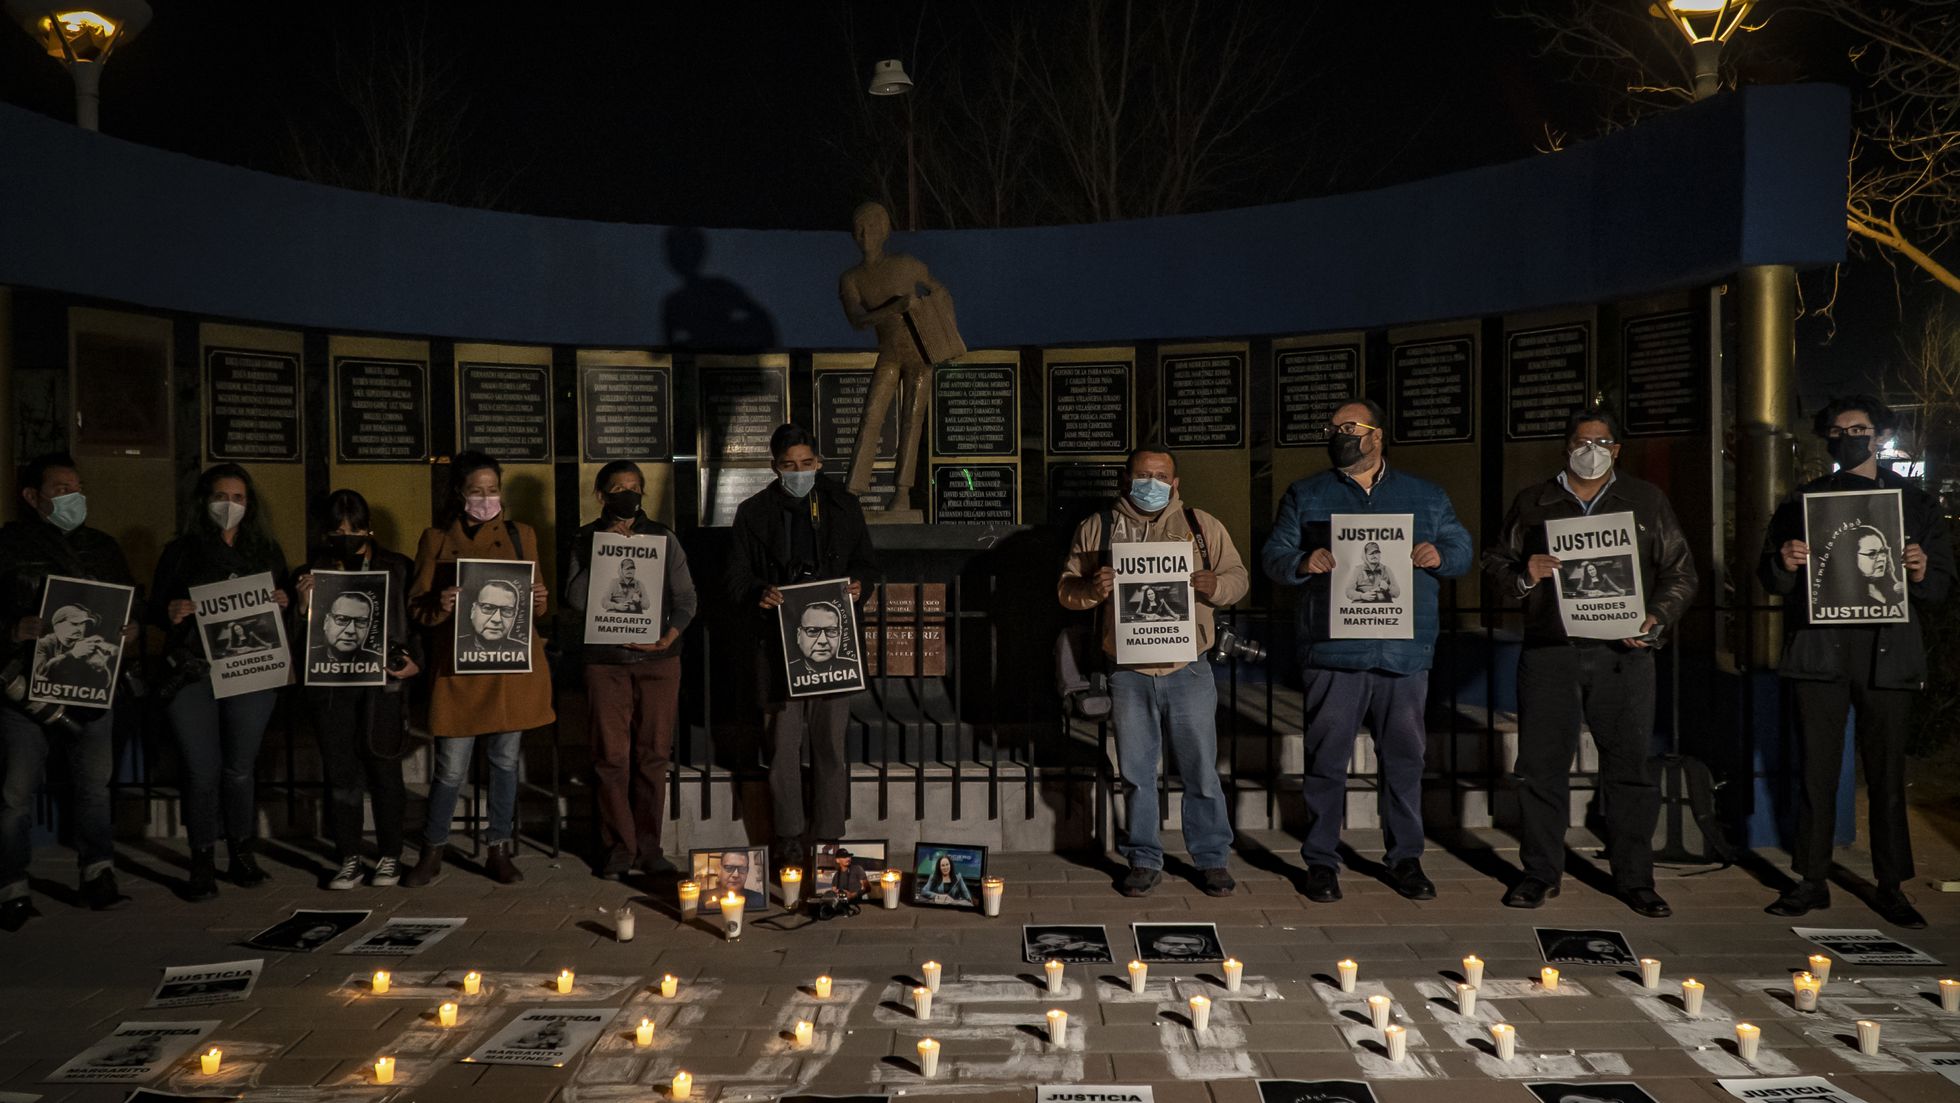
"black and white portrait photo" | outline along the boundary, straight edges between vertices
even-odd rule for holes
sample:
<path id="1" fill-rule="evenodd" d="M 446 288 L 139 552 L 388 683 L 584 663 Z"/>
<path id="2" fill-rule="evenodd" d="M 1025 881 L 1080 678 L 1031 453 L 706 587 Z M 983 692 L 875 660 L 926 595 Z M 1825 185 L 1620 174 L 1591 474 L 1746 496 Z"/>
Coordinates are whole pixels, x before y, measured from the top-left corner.
<path id="1" fill-rule="evenodd" d="M 1334 558 L 1334 569 L 1328 573 L 1328 629 L 1330 638 L 1413 639 L 1414 619 L 1413 514 L 1331 514 L 1328 523 L 1328 551 Z"/>
<path id="2" fill-rule="evenodd" d="M 666 536 L 648 534 L 620 535 L 613 532 L 593 533 L 586 593 L 585 643 L 620 645 L 658 642 L 662 634 L 662 603 L 665 581 Z"/>
<path id="3" fill-rule="evenodd" d="M 1030 964 L 1040 964 L 1051 959 L 1071 964 L 1114 963 L 1106 926 L 1082 924 L 1078 925 L 1023 925 L 1024 961 Z"/>
<path id="4" fill-rule="evenodd" d="M 1891 490 L 1804 494 L 1805 541 L 1809 548 L 1809 612 L 1812 623 L 1905 623 L 1910 617 L 1903 555 L 1906 545 L 1901 491 Z"/>
<path id="5" fill-rule="evenodd" d="M 460 559 L 456 561 L 458 586 L 457 605 L 454 617 L 454 666 L 456 673 L 526 673 L 532 669 L 532 589 L 535 578 L 535 564 L 527 561 Z"/>
<path id="6" fill-rule="evenodd" d="M 1525 1085 L 1541 1103 L 1655 1103 L 1654 1098 L 1638 1085 L 1630 1082 L 1570 1083 L 1540 1082 Z"/>
<path id="7" fill-rule="evenodd" d="M 1225 957 L 1215 923 L 1132 923 L 1132 930 L 1139 961 L 1155 964 L 1222 962 Z"/>
<path id="8" fill-rule="evenodd" d="M 1345 589 L 1347 601 L 1363 604 L 1383 604 L 1395 602 L 1401 595 L 1401 587 L 1395 575 L 1383 560 L 1381 543 L 1372 539 L 1362 543 L 1360 561 L 1350 569 Z"/>
<path id="9" fill-rule="evenodd" d="M 122 627 L 128 622 L 134 590 L 130 587 L 50 575 L 44 588 L 41 616 L 44 631 L 35 644 L 28 688 L 29 701 L 70 706 L 105 708 L 112 704 L 123 651 Z"/>
<path id="10" fill-rule="evenodd" d="M 1376 1097 L 1367 1083 L 1362 1081 L 1338 1080 L 1307 1081 L 1301 1080 L 1260 1080 L 1258 1084 L 1260 1103 L 1376 1103 Z"/>
<path id="11" fill-rule="evenodd" d="M 864 688 L 863 658 L 855 610 L 848 591 L 848 580 L 838 579 L 779 588 L 784 600 L 778 610 L 783 640 L 784 659 L 789 695 L 799 697 L 853 691 Z"/>
<path id="12" fill-rule="evenodd" d="M 1634 558 L 1630 555 L 1589 558 L 1568 564 L 1562 562 L 1559 571 L 1561 596 L 1569 600 L 1625 597 L 1633 592 Z"/>
<path id="13" fill-rule="evenodd" d="M 366 933 L 337 952 L 344 955 L 407 955 L 419 953 L 445 938 L 466 923 L 466 917 L 425 918 L 391 917 L 380 927 Z"/>
<path id="14" fill-rule="evenodd" d="M 253 936 L 246 944 L 257 948 L 294 952 L 310 952 L 366 921 L 372 911 L 366 910 L 296 910 L 292 915 Z"/>
<path id="15" fill-rule="evenodd" d="M 308 618 L 304 683 L 308 685 L 360 685 L 377 686 L 386 685 L 387 626 L 386 617 L 389 577 L 386 572 L 346 572 L 321 570 L 313 572 L 314 586 Z"/>
<path id="16" fill-rule="evenodd" d="M 1179 621 L 1186 619 L 1190 613 L 1189 584 L 1181 582 L 1147 582 L 1143 583 L 1127 583 L 1119 587 L 1120 619 L 1125 623 Z"/>
<path id="17" fill-rule="evenodd" d="M 277 615 L 272 613 L 257 613 L 204 626 L 207 649 L 212 661 L 237 659 L 275 650 L 281 642 Z"/>
<path id="18" fill-rule="evenodd" d="M 1554 965 L 1609 966 L 1637 966 L 1638 960 L 1624 935 L 1618 931 L 1601 930 L 1534 928 L 1544 962 Z"/>

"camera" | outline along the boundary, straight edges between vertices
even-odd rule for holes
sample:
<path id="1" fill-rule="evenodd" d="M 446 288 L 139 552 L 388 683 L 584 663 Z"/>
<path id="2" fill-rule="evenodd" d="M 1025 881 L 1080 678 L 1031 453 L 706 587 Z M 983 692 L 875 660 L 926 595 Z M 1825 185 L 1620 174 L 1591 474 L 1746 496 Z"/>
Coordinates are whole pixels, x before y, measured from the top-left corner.
<path id="1" fill-rule="evenodd" d="M 65 735 L 76 736 L 81 735 L 81 727 L 66 714 L 66 706 L 27 701 L 28 681 L 28 663 L 17 657 L 0 670 L 0 691 L 27 715 L 45 728 Z"/>
<path id="2" fill-rule="evenodd" d="M 1219 625 L 1214 644 L 1208 656 L 1213 663 L 1222 664 L 1237 659 L 1254 663 L 1264 662 L 1267 657 L 1267 649 L 1257 641 L 1235 633 L 1229 626 Z"/>
<path id="3" fill-rule="evenodd" d="M 817 919 L 825 921 L 841 918 L 855 917 L 862 911 L 861 906 L 855 897 L 838 893 L 827 893 L 812 898 L 810 902 L 812 912 Z"/>
<path id="4" fill-rule="evenodd" d="M 155 692 L 159 700 L 170 701 L 180 690 L 209 676 L 209 665 L 207 661 L 185 647 L 174 647 L 164 655 L 165 672 L 155 686 Z"/>

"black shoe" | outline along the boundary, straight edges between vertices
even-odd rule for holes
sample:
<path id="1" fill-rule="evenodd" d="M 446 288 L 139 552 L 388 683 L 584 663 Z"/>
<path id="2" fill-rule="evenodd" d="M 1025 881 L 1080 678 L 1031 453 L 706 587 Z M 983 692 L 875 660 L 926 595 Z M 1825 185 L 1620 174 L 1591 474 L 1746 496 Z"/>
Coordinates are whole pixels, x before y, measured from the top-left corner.
<path id="1" fill-rule="evenodd" d="M 678 868 L 664 853 L 656 852 L 648 856 L 644 856 L 641 860 L 640 868 L 647 876 L 656 876 L 678 872 Z"/>
<path id="2" fill-rule="evenodd" d="M 1162 872 L 1157 869 L 1141 867 L 1132 867 L 1121 883 L 1120 889 L 1124 896 L 1134 898 L 1146 896 L 1158 886 L 1162 879 Z"/>
<path id="3" fill-rule="evenodd" d="M 1669 918 L 1672 914 L 1671 906 L 1652 888 L 1633 888 L 1620 891 L 1620 898 L 1634 913 L 1647 918 Z"/>
<path id="4" fill-rule="evenodd" d="M 19 896 L 0 903 L 0 929 L 9 932 L 17 932 L 30 920 L 42 916 L 29 897 Z"/>
<path id="5" fill-rule="evenodd" d="M 263 886 L 272 879 L 257 863 L 251 851 L 243 849 L 234 849 L 231 855 L 226 877 L 241 888 L 255 888 Z"/>
<path id="6" fill-rule="evenodd" d="M 421 888 L 442 880 L 445 846 L 425 846 L 414 867 L 401 879 L 400 886 L 407 888 Z"/>
<path id="7" fill-rule="evenodd" d="M 1322 903 L 1330 903 L 1342 899 L 1342 894 L 1338 880 L 1338 872 L 1334 866 L 1313 865 L 1308 867 L 1303 893 L 1311 901 Z"/>
<path id="8" fill-rule="evenodd" d="M 115 910 L 131 902 L 131 898 L 120 892 L 113 872 L 105 869 L 81 885 L 81 897 L 90 910 L 99 911 Z"/>
<path id="9" fill-rule="evenodd" d="M 616 851 L 609 854 L 600 864 L 595 874 L 601 878 L 614 881 L 621 881 L 631 870 L 632 864 L 631 859 L 622 853 Z"/>
<path id="10" fill-rule="evenodd" d="M 215 899 L 218 893 L 214 848 L 207 847 L 193 850 L 188 878 L 183 890 L 183 896 L 187 901 L 200 902 Z"/>
<path id="11" fill-rule="evenodd" d="M 1386 878 L 1388 885 L 1406 899 L 1421 901 L 1431 900 L 1436 897 L 1436 885 L 1424 874 L 1418 859 L 1407 859 L 1393 863 L 1388 869 Z"/>
<path id="12" fill-rule="evenodd" d="M 1215 897 L 1229 897 L 1235 892 L 1236 882 L 1227 869 L 1222 867 L 1200 870 L 1199 885 L 1207 895 Z"/>
<path id="13" fill-rule="evenodd" d="M 1533 909 L 1541 907 L 1546 899 L 1558 896 L 1560 891 L 1559 887 L 1531 877 L 1526 877 L 1506 893 L 1502 899 L 1503 906 L 1525 909 Z"/>
<path id="14" fill-rule="evenodd" d="M 1827 909 L 1830 905 L 1830 890 L 1825 882 L 1805 880 L 1786 891 L 1764 910 L 1774 916 L 1793 918 L 1803 916 L 1814 910 Z"/>
<path id="15" fill-rule="evenodd" d="M 514 843 L 509 841 L 490 844 L 485 872 L 500 884 L 508 885 L 522 882 L 524 878 L 514 861 Z"/>
<path id="16" fill-rule="evenodd" d="M 1927 921 L 1906 896 L 1898 884 L 1890 884 L 1879 887 L 1872 902 L 1874 910 L 1888 923 L 1901 928 L 1916 930 L 1926 928 Z"/>

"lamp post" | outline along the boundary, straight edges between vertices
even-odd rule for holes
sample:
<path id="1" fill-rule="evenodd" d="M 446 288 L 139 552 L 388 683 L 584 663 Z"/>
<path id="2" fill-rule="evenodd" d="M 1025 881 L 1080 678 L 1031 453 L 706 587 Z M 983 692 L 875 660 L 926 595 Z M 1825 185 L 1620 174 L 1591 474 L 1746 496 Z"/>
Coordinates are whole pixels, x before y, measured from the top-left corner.
<path id="1" fill-rule="evenodd" d="M 1719 87 L 1718 65 L 1722 47 L 1742 25 L 1757 0 L 1659 0 L 1649 8 L 1650 14 L 1668 21 L 1682 34 L 1689 44 L 1694 68 L 1694 98 L 1698 101 L 1712 95 Z"/>
<path id="2" fill-rule="evenodd" d="M 909 96 L 915 84 L 907 74 L 901 60 L 887 59 L 876 63 L 867 91 L 871 95 L 884 97 L 895 96 Z M 914 131 L 913 103 L 908 97 L 905 107 L 906 174 L 907 188 L 907 231 L 918 231 L 918 199 Z"/>
<path id="3" fill-rule="evenodd" d="M 116 48 L 136 36 L 150 21 L 152 11 L 146 0 L 91 0 L 88 8 L 64 8 L 39 0 L 5 0 L 5 11 L 42 45 L 48 54 L 69 68 L 76 90 L 76 125 L 91 131 L 98 130 L 99 83 L 101 68 Z"/>

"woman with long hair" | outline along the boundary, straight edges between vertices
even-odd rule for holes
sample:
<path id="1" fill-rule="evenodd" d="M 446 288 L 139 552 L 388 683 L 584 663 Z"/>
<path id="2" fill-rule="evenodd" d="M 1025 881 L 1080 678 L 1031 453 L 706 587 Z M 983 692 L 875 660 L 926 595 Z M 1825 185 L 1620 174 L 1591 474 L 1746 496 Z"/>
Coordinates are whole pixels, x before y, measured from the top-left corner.
<path id="1" fill-rule="evenodd" d="M 277 689 L 266 689 L 217 699 L 208 677 L 186 675 L 164 709 L 181 755 L 183 816 L 191 848 L 191 868 L 184 894 L 190 900 L 209 900 L 217 895 L 215 846 L 221 831 L 229 849 L 228 879 L 242 887 L 258 887 L 271 879 L 255 861 L 258 839 L 255 770 L 261 742 L 277 701 Z M 260 574 L 270 574 L 278 607 L 288 607 L 284 553 L 263 526 L 261 506 L 247 470 L 226 462 L 203 471 L 190 494 L 181 533 L 162 550 L 151 592 L 150 620 L 166 632 L 168 653 L 179 666 L 194 672 L 204 659 L 189 591 L 192 587 Z"/>
<path id="2" fill-rule="evenodd" d="M 959 876 L 952 858 L 943 851 L 936 852 L 931 863 L 932 871 L 922 891 L 928 896 L 939 897 L 945 902 L 972 902 L 972 894 L 964 879 Z"/>

